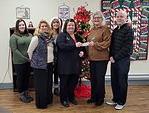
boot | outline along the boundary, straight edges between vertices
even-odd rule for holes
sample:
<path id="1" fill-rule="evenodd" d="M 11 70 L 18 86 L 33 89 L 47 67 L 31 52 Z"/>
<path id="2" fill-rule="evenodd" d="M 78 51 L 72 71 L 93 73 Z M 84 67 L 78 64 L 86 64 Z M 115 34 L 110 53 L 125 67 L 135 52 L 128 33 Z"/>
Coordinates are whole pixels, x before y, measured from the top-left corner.
<path id="1" fill-rule="evenodd" d="M 32 102 L 25 96 L 25 92 L 21 92 L 23 93 L 20 93 L 20 97 L 19 97 L 22 102 L 27 103 Z"/>
<path id="2" fill-rule="evenodd" d="M 33 98 L 30 96 L 28 91 L 23 92 L 25 93 L 26 99 L 27 97 L 29 101 L 33 101 Z"/>

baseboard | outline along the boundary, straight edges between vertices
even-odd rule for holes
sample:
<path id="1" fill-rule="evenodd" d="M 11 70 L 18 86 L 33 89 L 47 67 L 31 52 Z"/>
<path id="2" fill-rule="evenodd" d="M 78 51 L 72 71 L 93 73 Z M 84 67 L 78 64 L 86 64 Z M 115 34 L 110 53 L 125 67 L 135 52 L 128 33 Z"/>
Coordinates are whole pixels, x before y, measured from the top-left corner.
<path id="1" fill-rule="evenodd" d="M 128 78 L 128 84 L 131 85 L 149 85 L 149 75 L 145 74 L 146 75 L 142 74 L 143 75 L 138 74 L 140 75 L 129 75 Z M 111 83 L 111 79 L 110 75 L 106 75 L 105 80 L 106 85 L 110 85 Z M 81 80 L 86 84 L 89 84 L 89 81 L 85 79 Z"/>
<path id="2" fill-rule="evenodd" d="M 13 83 L 0 83 L 0 89 L 12 89 L 13 87 Z"/>
<path id="3" fill-rule="evenodd" d="M 145 74 L 146 75 L 129 75 L 128 80 L 128 84 L 131 85 L 149 85 L 149 75 Z M 0 83 L 0 89 L 12 89 L 13 87 L 13 83 Z M 111 84 L 111 80 L 110 75 L 106 75 L 105 79 L 106 83 L 106 85 L 110 85 Z M 85 79 L 82 79 L 82 81 L 86 84 L 90 84 L 90 81 Z"/>

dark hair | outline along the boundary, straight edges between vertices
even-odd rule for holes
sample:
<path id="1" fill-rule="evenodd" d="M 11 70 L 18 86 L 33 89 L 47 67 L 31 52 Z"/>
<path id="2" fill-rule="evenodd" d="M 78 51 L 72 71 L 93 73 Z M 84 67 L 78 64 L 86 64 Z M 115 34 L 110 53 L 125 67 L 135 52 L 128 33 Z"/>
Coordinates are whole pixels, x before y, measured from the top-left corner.
<path id="1" fill-rule="evenodd" d="M 15 32 L 18 36 L 19 35 L 23 33 L 20 33 L 19 27 L 19 23 L 22 22 L 24 22 L 25 26 L 25 30 L 23 34 L 29 35 L 29 34 L 26 23 L 23 19 L 19 19 L 16 21 Z"/>
<path id="2" fill-rule="evenodd" d="M 66 28 L 67 30 L 67 24 L 70 22 L 74 22 L 75 26 L 75 28 L 74 32 L 78 31 L 77 30 L 76 21 L 75 23 L 74 19 L 67 19 L 64 24 L 63 31 L 63 32 L 67 33 Z"/>

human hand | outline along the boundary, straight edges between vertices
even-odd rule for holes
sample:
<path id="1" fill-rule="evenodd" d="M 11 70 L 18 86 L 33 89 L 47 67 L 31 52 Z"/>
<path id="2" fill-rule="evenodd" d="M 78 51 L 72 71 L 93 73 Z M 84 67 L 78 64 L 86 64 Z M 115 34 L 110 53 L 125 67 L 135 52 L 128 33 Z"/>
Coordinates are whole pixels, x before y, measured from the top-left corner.
<path id="1" fill-rule="evenodd" d="M 94 46 L 94 42 L 92 40 L 90 43 L 89 41 L 89 46 Z"/>
<path id="2" fill-rule="evenodd" d="M 115 63 L 115 61 L 113 57 L 110 57 L 110 59 L 111 63 Z"/>
<path id="3" fill-rule="evenodd" d="M 82 45 L 82 43 L 81 42 L 77 42 L 76 45 L 76 47 L 81 47 Z"/>
<path id="4" fill-rule="evenodd" d="M 82 57 L 83 57 L 84 53 L 83 51 L 80 51 L 79 56 Z"/>

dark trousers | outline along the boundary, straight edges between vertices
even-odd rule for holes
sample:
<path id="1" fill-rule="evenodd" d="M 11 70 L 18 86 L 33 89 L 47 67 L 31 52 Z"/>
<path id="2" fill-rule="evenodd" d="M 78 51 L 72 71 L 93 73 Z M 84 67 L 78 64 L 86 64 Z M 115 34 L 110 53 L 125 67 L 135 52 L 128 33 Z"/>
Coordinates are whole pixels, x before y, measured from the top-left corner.
<path id="1" fill-rule="evenodd" d="M 107 68 L 108 61 L 90 61 L 90 65 L 91 79 L 91 98 L 94 102 L 101 103 L 104 101 L 105 95 L 105 76 Z"/>
<path id="2" fill-rule="evenodd" d="M 74 74 L 75 75 L 60 75 L 60 100 L 62 104 L 64 101 L 68 101 L 66 102 L 70 101 L 73 101 L 75 98 L 74 91 L 78 82 L 78 80 L 79 76 Z"/>
<path id="3" fill-rule="evenodd" d="M 119 103 L 117 104 L 124 105 L 126 102 L 127 95 L 128 83 L 128 74 L 130 66 L 130 58 L 128 57 L 126 58 L 125 58 L 116 62 L 111 64 L 111 83 L 113 95 L 113 101 Z"/>
<path id="4" fill-rule="evenodd" d="M 48 72 L 48 97 L 47 101 L 48 99 L 48 104 L 51 104 L 53 101 L 53 95 L 52 91 L 53 87 L 53 63 L 49 63 L 47 64 Z"/>
<path id="5" fill-rule="evenodd" d="M 58 60 L 57 62 L 58 52 L 57 54 L 58 50 L 56 49 L 58 49 L 55 43 L 54 44 L 54 85 L 58 85 L 58 77 L 59 79 L 58 70 Z"/>
<path id="6" fill-rule="evenodd" d="M 55 61 L 54 64 L 54 84 L 57 85 L 58 85 L 58 79 L 59 75 L 58 77 L 57 65 L 57 61 Z"/>
<path id="7" fill-rule="evenodd" d="M 52 81 L 53 67 L 51 62 L 47 67 L 48 67 L 47 70 L 43 69 L 35 69 L 35 68 L 33 69 L 34 73 L 34 78 L 35 90 L 35 94 L 36 98 L 35 101 L 37 108 L 43 108 L 47 107 L 48 104 L 52 103 L 53 100 L 52 87 L 53 82 Z"/>
<path id="8" fill-rule="evenodd" d="M 14 64 L 14 66 L 17 76 L 17 82 L 16 85 L 17 83 L 18 92 L 20 93 L 25 91 L 28 90 L 29 81 L 30 69 L 30 64 L 28 61 L 27 63 L 21 64 Z"/>

